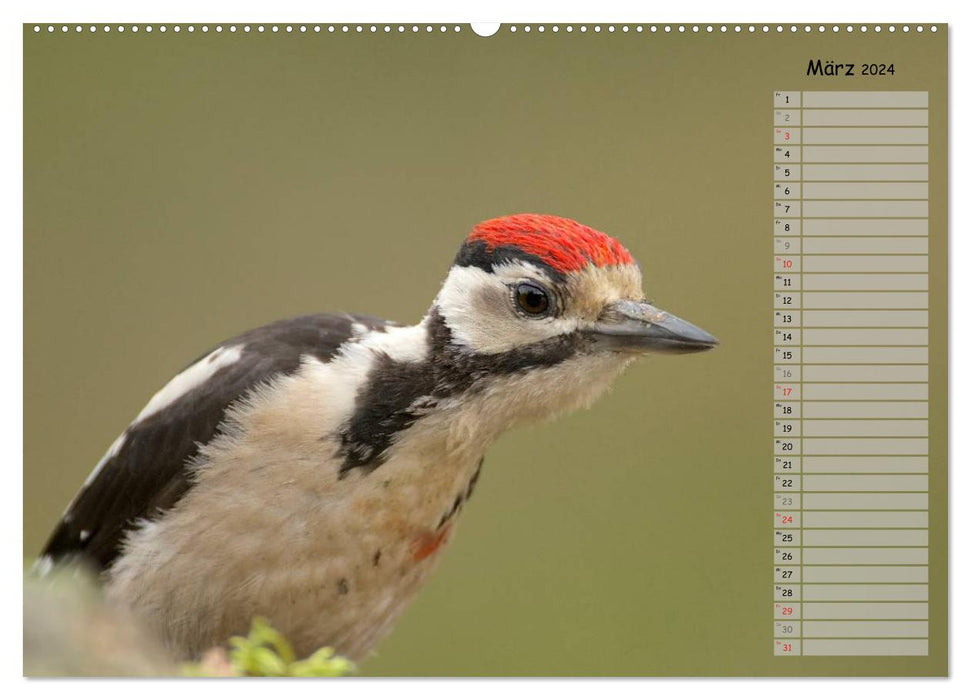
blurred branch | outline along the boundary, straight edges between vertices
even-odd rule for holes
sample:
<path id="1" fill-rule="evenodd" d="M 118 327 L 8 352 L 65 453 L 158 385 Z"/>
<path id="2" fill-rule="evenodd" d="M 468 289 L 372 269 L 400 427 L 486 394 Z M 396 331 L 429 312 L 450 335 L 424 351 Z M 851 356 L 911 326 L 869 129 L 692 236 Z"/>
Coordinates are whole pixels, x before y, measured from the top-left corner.
<path id="1" fill-rule="evenodd" d="M 24 676 L 277 676 L 332 677 L 347 675 L 355 671 L 354 664 L 325 646 L 304 660 L 297 659 L 288 641 L 263 618 L 254 618 L 248 637 L 231 637 L 227 648 L 215 647 L 206 652 L 199 661 L 181 665 L 127 613 L 104 600 L 93 573 L 79 565 L 58 567 L 42 577 L 27 573 L 24 580 Z"/>
<path id="2" fill-rule="evenodd" d="M 27 574 L 24 579 L 24 616 L 23 625 L 24 676 L 169 676 L 178 674 L 178 666 L 162 645 L 141 629 L 133 619 L 123 611 L 106 603 L 97 585 L 95 575 L 85 567 L 74 565 L 55 568 L 43 577 Z"/>

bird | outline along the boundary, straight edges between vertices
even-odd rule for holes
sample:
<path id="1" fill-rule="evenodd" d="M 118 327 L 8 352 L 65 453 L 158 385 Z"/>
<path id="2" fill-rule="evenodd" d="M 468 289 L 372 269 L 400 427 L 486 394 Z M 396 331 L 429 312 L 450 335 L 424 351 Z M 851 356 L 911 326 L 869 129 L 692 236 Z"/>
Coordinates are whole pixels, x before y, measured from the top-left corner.
<path id="1" fill-rule="evenodd" d="M 326 645 L 353 661 L 362 661 L 386 635 L 432 571 L 454 535 L 456 519 L 474 492 L 488 447 L 503 432 L 591 405 L 638 356 L 653 353 L 681 354 L 708 350 L 719 343 L 713 335 L 647 301 L 637 261 L 617 239 L 569 218 L 542 214 L 513 214 L 475 224 L 462 243 L 430 308 L 415 326 L 355 314 L 312 314 L 271 323 L 228 339 L 195 360 L 158 391 L 108 449 L 67 508 L 37 561 L 42 574 L 65 561 L 86 560 L 98 571 L 106 598 L 130 612 L 179 658 L 191 659 L 247 630 L 255 615 L 268 619 L 302 655 Z"/>

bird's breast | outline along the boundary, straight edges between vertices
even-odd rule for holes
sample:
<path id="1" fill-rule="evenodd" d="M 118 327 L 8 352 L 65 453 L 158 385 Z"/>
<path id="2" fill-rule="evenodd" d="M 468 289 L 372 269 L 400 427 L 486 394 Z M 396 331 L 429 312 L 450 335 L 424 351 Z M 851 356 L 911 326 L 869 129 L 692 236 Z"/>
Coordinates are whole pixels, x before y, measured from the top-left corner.
<path id="1" fill-rule="evenodd" d="M 466 440 L 463 449 L 455 450 L 439 417 L 419 420 L 395 440 L 379 463 L 346 470 L 340 454 L 339 428 L 354 411 L 354 392 L 334 379 L 332 366 L 309 363 L 300 374 L 284 379 L 255 396 L 224 433 L 202 448 L 193 486 L 171 510 L 130 534 L 125 551 L 109 572 L 109 594 L 139 612 L 178 653 L 192 656 L 247 630 L 254 615 L 265 616 L 291 640 L 299 654 L 308 654 L 325 644 L 352 658 L 362 658 L 385 635 L 434 567 L 454 533 L 455 521 L 477 480 L 484 444 Z"/>
<path id="2" fill-rule="evenodd" d="M 286 455 L 249 446 L 243 439 L 233 446 L 212 450 L 196 484 L 172 511 L 131 535 L 126 552 L 110 571 L 109 593 L 142 613 L 176 651 L 192 656 L 247 630 L 253 616 L 265 616 L 289 638 L 299 653 L 307 655 L 325 644 L 352 658 L 362 659 L 385 634 L 420 588 L 453 535 L 456 519 L 477 480 L 480 459 L 427 448 L 397 451 L 376 470 L 357 469 L 338 479 L 332 451 L 318 444 L 304 454 L 295 450 Z"/>

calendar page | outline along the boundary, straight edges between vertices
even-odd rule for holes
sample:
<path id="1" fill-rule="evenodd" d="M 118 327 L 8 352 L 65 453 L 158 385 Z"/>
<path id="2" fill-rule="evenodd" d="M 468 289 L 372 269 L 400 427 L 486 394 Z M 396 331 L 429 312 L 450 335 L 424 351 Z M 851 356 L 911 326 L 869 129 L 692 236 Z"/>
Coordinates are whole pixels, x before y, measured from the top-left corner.
<path id="1" fill-rule="evenodd" d="M 46 570 L 59 553 L 95 554 L 95 584 L 170 650 L 155 675 L 178 673 L 205 648 L 225 648 L 258 617 L 302 648 L 330 646 L 364 676 L 945 676 L 948 672 L 948 27 L 944 24 L 505 24 L 501 25 L 208 23 L 24 25 L 24 558 Z M 538 356 L 539 340 L 582 343 L 617 318 L 637 306 L 644 350 L 595 403 L 568 390 L 592 380 L 594 364 L 569 376 Z M 253 510 L 198 507 L 208 483 L 206 443 L 282 382 L 325 381 L 334 383 L 283 407 L 285 429 L 253 433 L 247 458 L 228 458 L 218 487 Z M 322 329 L 290 360 L 288 340 L 260 345 L 260 388 L 218 384 L 258 347 L 243 332 L 282 319 L 327 312 L 361 314 L 420 329 L 410 336 L 357 319 L 324 358 Z M 405 402 L 407 383 L 379 382 L 378 358 L 356 370 L 335 361 L 371 347 L 403 377 L 415 367 L 474 367 L 460 380 L 444 373 Z M 473 291 L 449 292 L 448 279 L 487 284 L 514 263 L 523 266 L 494 303 L 519 310 L 498 326 Z M 165 552 L 158 569 L 184 578 L 170 591 L 160 571 L 121 585 L 143 546 Z M 155 595 L 205 633 L 190 639 L 138 606 Z M 287 470 L 330 434 L 341 444 L 302 478 Z M 468 453 L 506 410 L 473 477 L 448 455 Z M 449 450 L 423 447 L 420 471 L 400 455 L 422 425 Z M 556 286 L 638 269 L 643 287 Z M 90 525 L 70 523 L 85 495 L 102 482 Z M 175 545 L 144 543 L 178 527 L 179 518 L 200 524 Z M 26 665 L 27 675 L 85 675 L 84 670 Z M 513 399 L 510 375 L 527 387 L 541 364 L 549 377 Z M 617 240 L 564 254 L 560 239 Z M 498 396 L 496 407 L 464 414 L 472 396 Z M 438 312 L 448 341 L 422 335 Z M 504 336 L 516 323 L 529 329 L 529 340 Z M 129 668 L 96 666 L 95 675 L 125 675 Z M 282 438 L 306 424 L 316 428 L 287 444 Z M 410 534 L 424 508 L 429 530 Z M 549 235 L 558 254 L 531 242 Z M 585 359 L 597 345 L 569 346 Z M 218 570 L 238 572 L 220 589 Z"/>

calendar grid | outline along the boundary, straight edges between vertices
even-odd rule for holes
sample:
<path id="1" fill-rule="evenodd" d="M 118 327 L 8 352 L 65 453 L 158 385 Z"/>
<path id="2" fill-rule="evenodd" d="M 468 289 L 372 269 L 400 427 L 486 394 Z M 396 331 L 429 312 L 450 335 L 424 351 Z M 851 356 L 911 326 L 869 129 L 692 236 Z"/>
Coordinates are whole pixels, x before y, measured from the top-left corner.
<path id="1" fill-rule="evenodd" d="M 774 509 L 774 653 L 778 656 L 918 656 L 928 654 L 928 242 L 928 94 L 924 92 L 784 92 L 774 92 Z"/>

